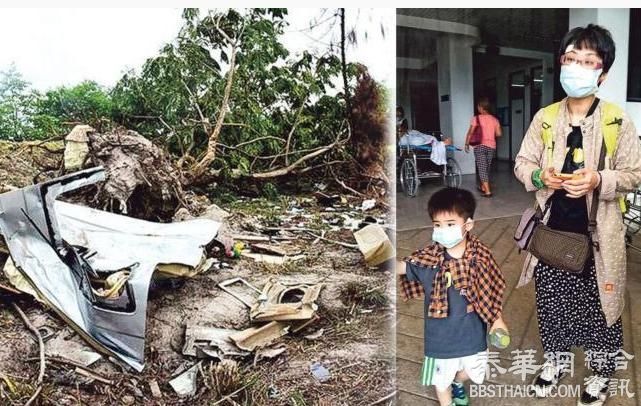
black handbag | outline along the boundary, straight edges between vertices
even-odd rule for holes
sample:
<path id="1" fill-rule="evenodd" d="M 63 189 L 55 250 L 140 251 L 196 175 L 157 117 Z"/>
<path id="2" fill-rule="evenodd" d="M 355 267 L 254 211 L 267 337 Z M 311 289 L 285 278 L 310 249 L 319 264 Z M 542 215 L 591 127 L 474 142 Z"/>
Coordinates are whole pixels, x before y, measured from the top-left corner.
<path id="1" fill-rule="evenodd" d="M 588 228 L 588 235 L 576 233 L 560 231 L 550 228 L 542 222 L 551 204 L 546 204 L 543 213 L 539 208 L 526 210 L 522 216 L 514 236 L 519 248 L 529 252 L 541 261 L 556 268 L 575 273 L 582 272 L 590 256 L 590 252 L 593 247 L 599 249 L 598 243 L 594 241 L 593 236 L 596 229 L 596 218 L 600 188 L 600 186 L 594 191 L 590 210 Z M 603 170 L 606 148 L 603 141 L 597 171 Z"/>

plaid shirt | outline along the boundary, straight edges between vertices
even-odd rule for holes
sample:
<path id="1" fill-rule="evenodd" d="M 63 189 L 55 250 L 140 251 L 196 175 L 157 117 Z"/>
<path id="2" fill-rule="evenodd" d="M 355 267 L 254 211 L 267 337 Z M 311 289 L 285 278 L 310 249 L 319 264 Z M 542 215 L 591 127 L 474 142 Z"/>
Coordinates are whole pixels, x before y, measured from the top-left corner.
<path id="1" fill-rule="evenodd" d="M 503 293 L 506 285 L 504 278 L 490 250 L 475 236 L 471 235 L 468 239 L 463 258 L 446 260 L 444 247 L 437 243 L 433 243 L 405 258 L 403 261 L 425 267 L 440 267 L 439 271 L 436 273 L 428 307 L 427 317 L 438 318 L 444 318 L 448 317 L 447 285 L 446 272 L 450 273 L 453 286 L 469 301 L 468 311 L 476 311 L 482 320 L 489 324 L 495 321 L 502 309 Z M 418 282 L 408 280 L 403 274 L 400 281 L 401 285 L 401 295 L 404 300 L 422 297 L 424 293 L 423 286 Z"/>

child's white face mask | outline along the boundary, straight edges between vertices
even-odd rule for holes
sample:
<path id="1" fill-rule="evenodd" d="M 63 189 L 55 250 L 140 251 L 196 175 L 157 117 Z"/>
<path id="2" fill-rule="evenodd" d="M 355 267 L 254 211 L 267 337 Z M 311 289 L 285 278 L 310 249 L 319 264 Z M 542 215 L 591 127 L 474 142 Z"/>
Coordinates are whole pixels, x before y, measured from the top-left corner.
<path id="1" fill-rule="evenodd" d="M 454 247 L 463 241 L 465 234 L 464 234 L 464 227 L 468 222 L 466 221 L 463 225 L 459 225 L 447 227 L 435 227 L 433 231 L 432 240 L 442 245 L 446 248 L 449 249 Z M 467 233 L 466 229 L 465 233 Z"/>

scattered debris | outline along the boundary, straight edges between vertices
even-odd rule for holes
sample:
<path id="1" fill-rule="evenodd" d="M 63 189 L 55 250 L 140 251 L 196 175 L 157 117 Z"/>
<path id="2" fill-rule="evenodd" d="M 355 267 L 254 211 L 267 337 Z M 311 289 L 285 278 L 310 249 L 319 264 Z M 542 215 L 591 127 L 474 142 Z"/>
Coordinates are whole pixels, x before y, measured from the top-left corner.
<path id="1" fill-rule="evenodd" d="M 184 372 L 169 382 L 170 385 L 179 396 L 182 397 L 195 396 L 197 389 L 197 378 L 198 374 L 202 361 L 200 361 Z"/>
<path id="2" fill-rule="evenodd" d="M 266 358 L 272 359 L 280 355 L 286 351 L 286 347 L 281 347 L 277 348 L 262 348 L 260 349 L 256 352 L 255 361 L 256 362 L 261 359 Z"/>
<path id="3" fill-rule="evenodd" d="M 342 196 L 337 195 L 333 195 L 331 196 L 321 192 L 315 192 L 314 194 L 316 198 L 318 203 L 320 206 L 331 207 L 340 202 L 341 203 L 345 202 L 346 201 L 340 197 Z"/>
<path id="4" fill-rule="evenodd" d="M 270 345 L 277 339 L 287 334 L 290 327 L 286 324 L 281 322 L 273 321 L 260 327 L 252 327 L 234 334 L 229 337 L 239 348 L 249 351 L 253 351 L 259 347 L 265 347 Z"/>
<path id="5" fill-rule="evenodd" d="M 108 385 L 112 385 L 113 381 L 110 380 L 105 378 L 98 374 L 85 368 L 77 367 L 76 366 L 75 371 L 75 372 L 88 378 L 99 381 Z"/>
<path id="6" fill-rule="evenodd" d="M 242 252 L 242 256 L 245 257 L 250 258 L 257 262 L 263 262 L 269 264 L 281 265 L 287 262 L 293 261 L 297 261 L 305 258 L 305 255 L 287 256 L 280 256 L 263 254 L 257 253 L 253 253 L 246 250 Z"/>
<path id="7" fill-rule="evenodd" d="M 305 338 L 309 340 L 316 340 L 320 338 L 323 334 L 324 333 L 324 329 L 319 329 L 319 330 L 312 334 L 306 335 Z"/>
<path id="8" fill-rule="evenodd" d="M 183 355 L 203 358 L 202 354 L 210 358 L 216 358 L 220 361 L 226 357 L 245 357 L 251 353 L 240 350 L 229 338 L 232 334 L 238 333 L 237 330 L 226 329 L 193 325 L 187 325 L 185 332 L 185 343 L 182 350 Z"/>
<path id="9" fill-rule="evenodd" d="M 390 239 L 383 227 L 377 224 L 371 224 L 355 232 L 354 236 L 358 244 L 359 249 L 363 254 L 366 262 L 371 266 L 377 266 L 395 257 L 395 251 Z"/>
<path id="10" fill-rule="evenodd" d="M 231 295 L 235 298 L 240 301 L 248 307 L 250 308 L 254 306 L 255 301 L 250 301 L 244 298 L 238 294 L 232 291 L 229 287 L 235 284 L 240 283 L 248 287 L 261 295 L 261 291 L 256 288 L 250 284 L 242 278 L 238 277 L 239 278 L 233 278 L 219 283 L 218 286 L 224 291 Z"/>
<path id="11" fill-rule="evenodd" d="M 319 362 L 314 362 L 310 367 L 310 371 L 316 380 L 322 383 L 328 381 L 331 377 L 329 370 L 325 367 Z"/>
<path id="12" fill-rule="evenodd" d="M 264 287 L 259 300 L 257 304 L 252 307 L 250 311 L 250 318 L 254 321 L 265 321 L 306 320 L 311 319 L 318 308 L 315 302 L 318 298 L 323 284 L 310 285 L 306 284 L 286 284 L 278 282 L 274 280 L 270 280 Z"/>
<path id="13" fill-rule="evenodd" d="M 369 200 L 365 200 L 362 202 L 361 209 L 363 211 L 367 211 L 373 209 L 376 205 L 376 200 L 374 199 L 367 199 Z"/>
<path id="14" fill-rule="evenodd" d="M 126 395 L 122 397 L 122 403 L 127 406 L 134 405 L 135 403 L 135 399 L 133 396 L 129 395 Z"/>
<path id="15" fill-rule="evenodd" d="M 152 379 L 149 383 L 149 386 L 153 397 L 157 399 L 162 399 L 162 393 L 156 380 Z"/>
<path id="16" fill-rule="evenodd" d="M 65 329 L 60 332 L 52 339 L 47 342 L 45 352 L 46 355 L 52 357 L 58 357 L 69 360 L 86 367 L 92 364 L 102 358 L 102 356 L 95 352 L 79 341 L 77 337 L 71 338 L 68 330 Z"/>
<path id="17" fill-rule="evenodd" d="M 264 244 L 256 243 L 258 244 L 252 244 L 252 251 L 263 252 L 270 254 L 273 254 L 281 256 L 287 256 L 292 257 L 301 254 L 301 249 L 294 247 L 285 247 L 276 245 Z"/>

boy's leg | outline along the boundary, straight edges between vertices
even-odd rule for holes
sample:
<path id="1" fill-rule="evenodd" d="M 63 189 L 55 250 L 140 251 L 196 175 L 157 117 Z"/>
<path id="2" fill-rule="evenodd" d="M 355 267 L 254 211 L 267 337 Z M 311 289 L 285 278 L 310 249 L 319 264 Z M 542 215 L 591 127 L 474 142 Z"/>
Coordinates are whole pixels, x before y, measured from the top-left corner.
<path id="1" fill-rule="evenodd" d="M 435 385 L 435 388 L 439 402 L 441 406 L 451 406 L 452 402 L 452 399 L 451 388 L 449 387 L 443 390 L 438 389 Z"/>
<path id="2" fill-rule="evenodd" d="M 459 370 L 456 375 L 455 377 L 455 381 L 459 383 L 462 383 L 470 379 L 469 376 L 465 370 Z"/>

